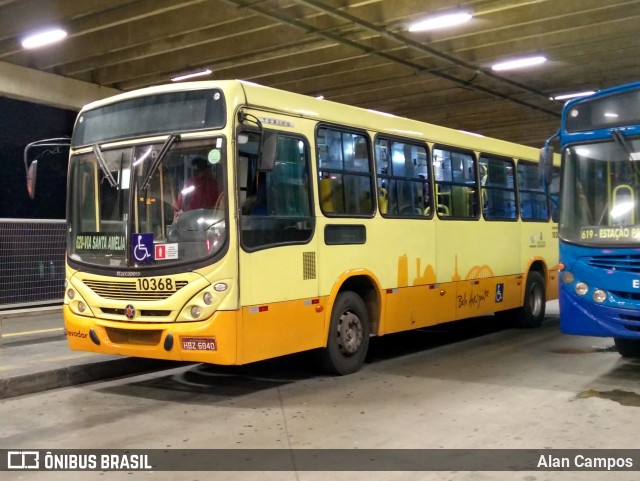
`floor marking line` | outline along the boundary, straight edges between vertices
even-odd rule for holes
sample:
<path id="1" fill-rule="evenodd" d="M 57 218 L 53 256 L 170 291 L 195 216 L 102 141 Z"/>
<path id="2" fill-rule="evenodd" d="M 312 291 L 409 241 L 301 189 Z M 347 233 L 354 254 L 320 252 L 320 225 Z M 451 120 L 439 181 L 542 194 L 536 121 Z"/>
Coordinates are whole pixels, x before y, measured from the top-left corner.
<path id="1" fill-rule="evenodd" d="M 59 327 L 61 328 L 55 328 L 39 330 L 21 332 L 13 333 L 7 333 L 2 335 L 2 337 L 11 337 L 28 335 L 33 334 L 52 332 L 61 331 L 65 328 Z"/>

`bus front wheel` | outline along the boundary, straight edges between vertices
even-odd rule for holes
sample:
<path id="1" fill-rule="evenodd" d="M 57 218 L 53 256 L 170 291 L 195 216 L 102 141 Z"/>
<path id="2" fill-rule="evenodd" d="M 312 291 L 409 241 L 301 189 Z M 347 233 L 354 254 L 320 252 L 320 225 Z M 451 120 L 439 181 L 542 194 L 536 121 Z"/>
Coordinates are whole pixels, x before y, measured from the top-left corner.
<path id="1" fill-rule="evenodd" d="M 322 367 L 328 373 L 336 375 L 347 375 L 358 371 L 362 367 L 368 349 L 370 332 L 368 311 L 362 298 L 354 292 L 346 291 L 338 294 L 332 310 L 327 346 L 322 350 Z"/>
<path id="2" fill-rule="evenodd" d="M 636 339 L 620 338 L 614 338 L 615 345 L 618 352 L 622 357 L 635 358 L 640 358 L 640 340 Z"/>

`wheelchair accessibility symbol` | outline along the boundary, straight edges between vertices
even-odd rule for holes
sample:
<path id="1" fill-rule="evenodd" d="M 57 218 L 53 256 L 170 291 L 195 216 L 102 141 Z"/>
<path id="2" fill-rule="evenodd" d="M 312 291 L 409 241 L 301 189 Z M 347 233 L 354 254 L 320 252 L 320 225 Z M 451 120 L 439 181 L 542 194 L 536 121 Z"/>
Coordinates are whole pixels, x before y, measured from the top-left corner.
<path id="1" fill-rule="evenodd" d="M 134 233 L 132 239 L 131 251 L 134 262 L 141 263 L 152 263 L 155 259 L 155 254 L 153 242 L 153 233 Z"/>
<path id="2" fill-rule="evenodd" d="M 496 285 L 495 302 L 499 303 L 503 301 L 504 287 L 504 283 L 500 283 Z"/>

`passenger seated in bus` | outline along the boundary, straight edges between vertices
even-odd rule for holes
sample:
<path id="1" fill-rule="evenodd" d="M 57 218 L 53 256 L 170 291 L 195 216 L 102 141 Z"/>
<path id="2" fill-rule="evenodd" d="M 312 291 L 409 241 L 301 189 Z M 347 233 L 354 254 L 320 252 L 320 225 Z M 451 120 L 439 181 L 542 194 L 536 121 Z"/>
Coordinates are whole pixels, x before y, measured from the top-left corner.
<path id="1" fill-rule="evenodd" d="M 185 211 L 206 208 L 214 208 L 222 191 L 221 185 L 213 176 L 209 162 L 204 157 L 197 157 L 190 161 L 195 170 L 195 174 L 186 181 L 184 187 L 175 200 L 173 207 L 174 211 L 174 220 L 181 212 Z"/>

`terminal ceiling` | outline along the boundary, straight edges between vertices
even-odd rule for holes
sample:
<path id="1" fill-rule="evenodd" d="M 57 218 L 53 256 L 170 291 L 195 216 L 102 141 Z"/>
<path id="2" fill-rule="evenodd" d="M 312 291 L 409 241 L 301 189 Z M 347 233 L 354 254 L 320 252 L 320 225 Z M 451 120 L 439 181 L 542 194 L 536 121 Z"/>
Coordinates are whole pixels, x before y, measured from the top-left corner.
<path id="1" fill-rule="evenodd" d="M 0 0 L 0 61 L 125 91 L 166 82 L 175 75 L 207 67 L 213 71 L 209 79 L 240 79 L 380 111 L 539 147 L 557 129 L 562 102 L 549 99 L 559 94 L 604 88 L 640 79 L 640 0 L 461 0 L 456 3 L 445 0 Z M 469 23 L 448 29 L 421 33 L 408 31 L 408 25 L 431 14 L 445 12 L 453 6 L 465 8 L 474 15 Z M 63 42 L 37 50 L 24 50 L 19 42 L 25 34 L 49 25 L 61 26 L 70 34 Z M 521 70 L 494 72 L 490 66 L 497 61 L 531 54 L 547 56 L 547 63 Z"/>

